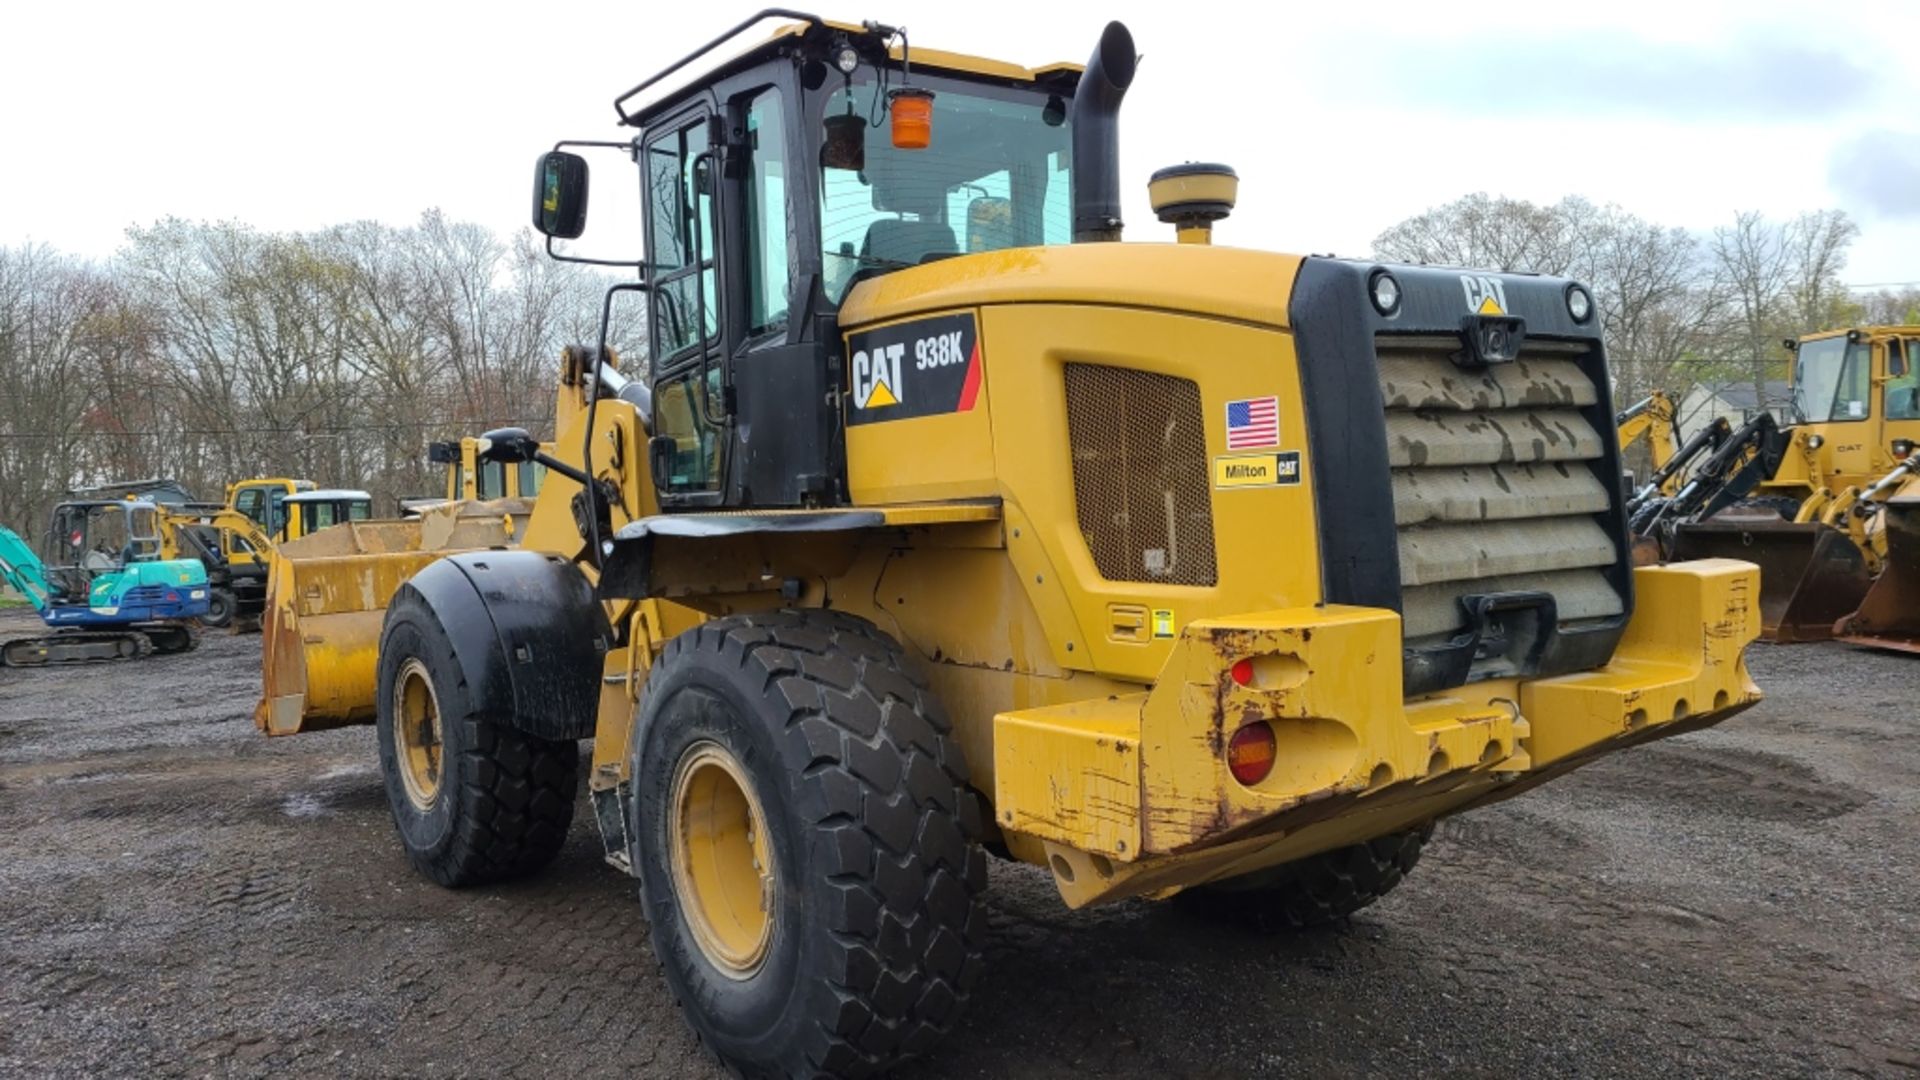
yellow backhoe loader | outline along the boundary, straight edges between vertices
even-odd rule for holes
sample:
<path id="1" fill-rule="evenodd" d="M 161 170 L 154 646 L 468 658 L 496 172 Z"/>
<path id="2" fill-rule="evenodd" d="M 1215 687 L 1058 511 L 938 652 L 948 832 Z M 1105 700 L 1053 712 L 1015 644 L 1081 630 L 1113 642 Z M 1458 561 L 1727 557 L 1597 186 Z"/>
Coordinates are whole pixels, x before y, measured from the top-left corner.
<path id="1" fill-rule="evenodd" d="M 210 626 L 256 630 L 264 608 L 271 556 L 277 545 L 347 521 L 365 521 L 372 516 L 372 498 L 364 490 L 316 489 L 311 481 L 257 477 L 227 485 L 225 506 L 187 502 L 161 505 L 163 558 L 196 557 L 207 567 L 212 595 L 204 622 Z"/>
<path id="2" fill-rule="evenodd" d="M 1882 481 L 1896 479 L 1920 438 L 1920 326 L 1874 326 L 1828 332 L 1785 343 L 1793 351 L 1791 425 L 1775 430 L 1771 418 L 1764 415 L 1727 439 L 1728 450 L 1751 443 L 1752 452 L 1726 474 L 1727 485 L 1711 492 L 1703 482 L 1702 497 L 1692 509 L 1666 514 L 1658 526 L 1637 531 L 1660 534 L 1668 557 L 1679 559 L 1723 556 L 1750 559 L 1762 568 L 1763 636 L 1783 643 L 1833 638 L 1838 624 L 1858 608 L 1882 571 L 1880 551 L 1866 543 L 1866 525 L 1899 485 L 1883 486 Z M 1920 611 L 1892 623 L 1876 623 L 1887 633 L 1920 634 Z M 1892 581 L 1888 591 L 1920 588 L 1920 582 Z M 1880 493 L 1860 503 L 1861 494 L 1871 489 Z M 1684 504 L 1685 488 L 1673 501 Z M 1909 572 L 1895 565 L 1898 578 Z"/>
<path id="3" fill-rule="evenodd" d="M 1665 478 L 1655 480 L 1655 490 L 1671 495 L 1678 478 L 1669 473 L 1668 466 L 1678 450 L 1675 422 L 1675 408 L 1670 398 L 1664 391 L 1655 391 L 1647 397 L 1616 415 L 1619 450 L 1625 456 L 1642 438 L 1646 439 L 1652 476 Z"/>
<path id="4" fill-rule="evenodd" d="M 1758 628 L 1755 568 L 1730 559 L 1632 568 L 1606 360 L 1590 294 L 1569 280 L 1273 254 L 1208 243 L 1236 199 L 1231 169 L 1190 163 L 1154 174 L 1151 203 L 1179 243 L 1121 243 L 1118 108 L 1137 68 L 1132 36 L 1110 23 L 1088 64 L 1033 68 L 913 47 L 902 30 L 773 10 L 747 20 L 616 100 L 631 137 L 607 144 L 639 164 L 646 236 L 639 278 L 610 289 L 649 298 L 649 353 L 624 372 L 603 341 L 562 355 L 551 452 L 520 430 L 491 431 L 477 447 L 483 460 L 549 469 L 525 528 L 451 507 L 413 523 L 356 524 L 279 548 L 259 724 L 274 735 L 372 719 L 395 826 L 414 866 L 449 887 L 535 874 L 562 848 L 578 796 L 581 739 L 593 740 L 586 788 L 608 863 L 636 879 L 656 956 L 688 1021 L 729 1068 L 744 1075 L 874 1075 L 927 1048 L 952 1025 L 983 971 L 987 853 L 1042 867 L 1068 907 L 1184 895 L 1201 914 L 1298 927 L 1346 917 L 1398 884 L 1441 817 L 1514 795 L 1615 750 L 1720 722 L 1759 699 L 1742 659 Z M 537 161 L 532 214 L 558 258 L 585 228 L 587 162 L 561 144 Z M 771 19 L 773 31 L 730 57 L 714 53 Z"/>

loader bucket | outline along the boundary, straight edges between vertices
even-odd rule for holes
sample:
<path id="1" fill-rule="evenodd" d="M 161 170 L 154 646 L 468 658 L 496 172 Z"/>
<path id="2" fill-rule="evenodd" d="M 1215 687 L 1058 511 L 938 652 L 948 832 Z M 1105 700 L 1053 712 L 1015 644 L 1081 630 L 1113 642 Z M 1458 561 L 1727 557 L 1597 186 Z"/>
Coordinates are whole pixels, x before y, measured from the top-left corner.
<path id="1" fill-rule="evenodd" d="M 1842 619 L 1835 632 L 1841 640 L 1870 647 L 1920 653 L 1920 495 L 1891 498 L 1882 512 L 1886 553 L 1882 570 L 1853 615 Z"/>
<path id="2" fill-rule="evenodd" d="M 1762 638 L 1781 644 L 1832 639 L 1836 621 L 1858 607 L 1872 580 L 1862 552 L 1845 533 L 1821 523 L 1797 523 L 1771 518 L 1719 518 L 1679 526 L 1675 531 L 1672 562 L 1704 558 L 1730 558 L 1757 564 L 1761 571 Z"/>
<path id="3" fill-rule="evenodd" d="M 255 710 L 256 727 L 270 736 L 373 722 L 378 644 L 388 603 L 404 582 L 439 558 L 457 552 L 515 545 L 526 522 L 522 506 L 506 507 L 499 503 L 450 504 L 413 519 L 346 523 L 279 546 L 273 557 L 263 628 L 262 697 Z"/>

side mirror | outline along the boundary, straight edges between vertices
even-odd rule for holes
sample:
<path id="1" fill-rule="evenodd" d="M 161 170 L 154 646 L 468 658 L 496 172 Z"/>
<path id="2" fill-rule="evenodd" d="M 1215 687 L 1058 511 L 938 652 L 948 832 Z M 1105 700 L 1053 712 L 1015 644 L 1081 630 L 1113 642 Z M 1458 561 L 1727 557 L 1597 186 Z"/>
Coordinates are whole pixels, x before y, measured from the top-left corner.
<path id="1" fill-rule="evenodd" d="M 969 201 L 967 213 L 967 245 L 965 251 L 972 253 L 1014 247 L 1012 203 L 1010 199 L 990 196 L 978 196 Z"/>
<path id="2" fill-rule="evenodd" d="M 427 457 L 430 463 L 443 465 L 458 462 L 460 458 L 460 448 L 459 443 L 450 441 L 436 441 L 429 444 Z"/>
<path id="3" fill-rule="evenodd" d="M 539 451 L 539 443 L 523 428 L 509 428 L 491 430 L 477 440 L 476 455 L 480 461 L 513 464 L 534 460 Z"/>
<path id="4" fill-rule="evenodd" d="M 542 155 L 537 162 L 533 197 L 532 222 L 535 229 L 546 236 L 561 239 L 575 239 L 584 233 L 588 195 L 588 165 L 583 157 L 571 153 L 554 151 Z"/>
<path id="5" fill-rule="evenodd" d="M 865 169 L 865 140 L 868 123 L 864 116 L 857 116 L 850 112 L 844 115 L 830 116 L 824 120 L 824 137 L 821 149 L 821 166 L 825 168 L 858 172 Z"/>

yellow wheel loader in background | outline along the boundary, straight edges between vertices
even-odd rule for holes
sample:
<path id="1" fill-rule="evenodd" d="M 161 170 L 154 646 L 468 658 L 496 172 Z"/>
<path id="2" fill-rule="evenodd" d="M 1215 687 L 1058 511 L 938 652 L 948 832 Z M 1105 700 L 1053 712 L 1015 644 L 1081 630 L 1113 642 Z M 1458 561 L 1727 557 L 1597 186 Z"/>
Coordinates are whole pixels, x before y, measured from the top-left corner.
<path id="1" fill-rule="evenodd" d="M 404 514 L 416 514 L 428 508 L 458 501 L 495 501 L 506 499 L 522 502 L 529 510 L 544 479 L 545 467 L 536 462 L 527 462 L 510 467 L 502 463 L 482 461 L 478 455 L 479 440 L 472 436 L 455 440 L 436 441 L 428 445 L 428 461 L 444 467 L 444 492 L 439 496 L 402 498 L 401 507 Z M 552 451 L 551 444 L 542 444 L 542 450 Z"/>
<path id="2" fill-rule="evenodd" d="M 617 99 L 632 139 L 611 144 L 640 164 L 646 233 L 640 280 L 613 287 L 650 300 L 650 352 L 624 373 L 601 343 L 562 356 L 551 453 L 522 431 L 489 432 L 484 458 L 550 470 L 529 519 L 442 516 L 337 529 L 279 550 L 259 724 L 272 735 L 372 719 L 396 828 L 414 866 L 449 887 L 534 874 L 560 851 L 575 811 L 581 739 L 593 741 L 586 786 L 608 863 L 636 878 L 657 958 L 689 1022 L 729 1068 L 746 1075 L 872 1075 L 925 1050 L 952 1025 L 982 972 L 987 853 L 1041 867 L 1069 907 L 1188 894 L 1200 910 L 1295 927 L 1348 916 L 1400 882 L 1439 818 L 1516 794 L 1611 751 L 1720 722 L 1759 700 L 1741 655 L 1758 630 L 1756 570 L 1735 560 L 1632 568 L 1607 368 L 1590 296 L 1568 280 L 1270 254 L 1207 243 L 1235 202 L 1232 170 L 1188 164 L 1155 174 L 1152 203 L 1183 243 L 1119 243 L 1118 108 L 1137 66 L 1131 35 L 1111 23 L 1088 65 L 1034 68 L 910 47 L 903 31 L 772 10 L 750 19 Z M 538 161 L 533 217 L 558 257 L 585 228 L 586 161 L 559 147 Z M 778 29 L 730 59 L 702 60 L 770 17 Z"/>
<path id="3" fill-rule="evenodd" d="M 1671 559 L 1725 556 L 1750 559 L 1761 567 L 1763 636 L 1782 643 L 1828 639 L 1861 604 L 1878 579 L 1884 577 L 1882 515 L 1906 515 L 1906 510 L 1881 510 L 1906 481 L 1905 465 L 1920 440 L 1920 327 L 1877 326 L 1827 332 L 1787 343 L 1795 355 L 1791 371 L 1793 424 L 1775 431 L 1765 415 L 1726 441 L 1730 449 L 1751 435 L 1752 454 L 1728 474 L 1728 488 L 1711 492 L 1692 511 L 1668 516 L 1662 544 Z M 1881 609 L 1851 634 L 1855 638 L 1879 635 L 1892 642 L 1920 637 L 1920 609 Z M 1909 594 L 1920 586 L 1904 562 L 1895 561 L 1885 593 Z"/>

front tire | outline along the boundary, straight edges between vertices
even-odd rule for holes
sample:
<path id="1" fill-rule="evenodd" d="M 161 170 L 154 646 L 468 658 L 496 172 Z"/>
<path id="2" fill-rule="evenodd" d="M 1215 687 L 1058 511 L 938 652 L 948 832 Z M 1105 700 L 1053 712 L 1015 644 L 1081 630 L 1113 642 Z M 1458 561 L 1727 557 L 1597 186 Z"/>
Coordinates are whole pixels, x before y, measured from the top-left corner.
<path id="1" fill-rule="evenodd" d="M 1431 824 L 1314 855 L 1250 874 L 1203 886 L 1179 897 L 1191 906 L 1263 932 L 1298 931 L 1337 922 L 1376 902 L 1397 886 L 1413 868 L 1434 828 Z"/>
<path id="2" fill-rule="evenodd" d="M 563 847 L 572 818 L 578 786 L 579 753 L 575 741 L 538 739 L 479 715 L 446 633 L 433 612 L 416 593 L 403 588 L 390 608 L 380 643 L 376 708 L 380 761 L 394 821 L 410 862 L 424 875 L 447 887 L 478 886 L 527 876 L 545 867 Z"/>
<path id="3" fill-rule="evenodd" d="M 630 833 L 655 955 L 692 1028 L 725 1065 L 747 1076 L 873 1075 L 929 1047 L 956 1019 L 981 968 L 985 858 L 978 842 L 980 813 L 944 712 L 900 647 L 868 622 L 835 612 L 806 611 L 734 616 L 708 622 L 673 639 L 651 669 L 634 732 Z"/>

